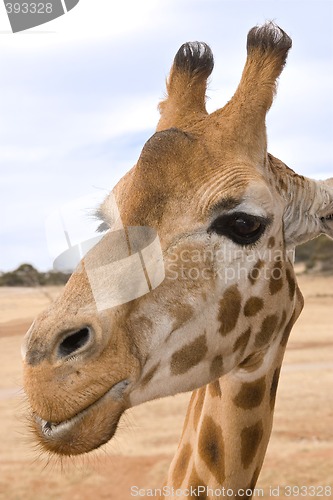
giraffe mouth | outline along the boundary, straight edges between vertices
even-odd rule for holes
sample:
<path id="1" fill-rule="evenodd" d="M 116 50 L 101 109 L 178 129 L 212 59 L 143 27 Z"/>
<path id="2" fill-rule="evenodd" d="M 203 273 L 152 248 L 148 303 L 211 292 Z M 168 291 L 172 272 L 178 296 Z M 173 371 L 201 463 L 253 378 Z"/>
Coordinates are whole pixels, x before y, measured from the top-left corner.
<path id="1" fill-rule="evenodd" d="M 93 403 L 69 419 L 56 423 L 44 420 L 35 413 L 32 413 L 32 418 L 31 422 L 33 431 L 37 437 L 40 444 L 44 450 L 55 454 L 71 456 L 86 453 L 101 446 L 110 440 L 115 433 L 121 416 L 128 406 L 125 402 L 123 396 L 125 390 L 129 384 L 129 380 L 123 380 L 115 384 L 115 385 Z"/>

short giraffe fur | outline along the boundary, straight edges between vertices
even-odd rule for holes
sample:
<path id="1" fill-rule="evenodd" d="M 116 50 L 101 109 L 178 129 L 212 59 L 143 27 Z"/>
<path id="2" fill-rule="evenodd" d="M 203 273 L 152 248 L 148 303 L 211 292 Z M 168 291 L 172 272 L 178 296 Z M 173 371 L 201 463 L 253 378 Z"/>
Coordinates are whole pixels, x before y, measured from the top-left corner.
<path id="1" fill-rule="evenodd" d="M 108 255 L 110 232 L 87 254 L 71 277 L 62 295 L 36 319 L 25 339 L 23 350 L 25 387 L 31 410 L 31 421 L 37 440 L 45 450 L 62 455 L 82 454 L 98 447 L 113 437 L 121 415 L 128 408 L 148 400 L 194 389 L 179 445 L 165 484 L 179 488 L 199 485 L 222 486 L 235 490 L 255 487 L 271 432 L 275 398 L 281 365 L 289 334 L 304 304 L 293 270 L 292 253 L 295 246 L 322 233 L 333 236 L 333 181 L 315 181 L 298 175 L 267 151 L 265 118 L 274 97 L 277 80 L 285 64 L 291 41 L 288 35 L 272 22 L 250 30 L 247 41 L 247 58 L 240 83 L 233 97 L 223 108 L 208 115 L 205 105 L 206 84 L 213 67 L 213 57 L 209 46 L 199 42 L 183 44 L 176 55 L 167 84 L 167 97 L 160 105 L 161 116 L 156 132 L 145 145 L 136 166 L 123 177 L 113 191 L 124 226 L 149 226 L 157 229 L 162 247 L 166 276 L 158 287 L 140 298 L 107 310 L 97 310 L 86 270 Z M 108 197 L 98 211 L 105 223 L 111 226 Z M 211 498 L 203 492 L 200 498 Z M 191 278 L 195 267 L 196 279 Z"/>

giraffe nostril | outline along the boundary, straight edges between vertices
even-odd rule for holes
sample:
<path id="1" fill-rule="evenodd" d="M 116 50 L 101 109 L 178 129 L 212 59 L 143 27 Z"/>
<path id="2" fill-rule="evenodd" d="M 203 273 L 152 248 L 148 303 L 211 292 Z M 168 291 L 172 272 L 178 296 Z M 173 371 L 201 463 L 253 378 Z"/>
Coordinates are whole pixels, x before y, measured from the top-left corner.
<path id="1" fill-rule="evenodd" d="M 70 333 L 63 339 L 59 345 L 58 350 L 58 356 L 62 358 L 71 355 L 86 345 L 89 341 L 91 337 L 91 333 L 89 328 L 85 327 L 75 332 Z"/>

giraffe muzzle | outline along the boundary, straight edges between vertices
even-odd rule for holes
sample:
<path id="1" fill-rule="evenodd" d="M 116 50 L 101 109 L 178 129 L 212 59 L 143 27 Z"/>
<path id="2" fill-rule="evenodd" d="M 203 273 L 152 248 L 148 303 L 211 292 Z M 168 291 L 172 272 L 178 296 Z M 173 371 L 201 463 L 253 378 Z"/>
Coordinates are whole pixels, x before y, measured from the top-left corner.
<path id="1" fill-rule="evenodd" d="M 64 455 L 76 455 L 86 453 L 101 446 L 110 440 L 116 432 L 117 426 L 121 416 L 128 406 L 125 401 L 126 397 L 124 393 L 130 384 L 130 381 L 126 379 L 118 382 L 102 396 L 97 400 L 71 418 L 60 422 L 52 422 L 44 420 L 36 414 L 32 413 L 31 418 L 31 422 L 33 430 L 43 448 L 49 452 Z"/>

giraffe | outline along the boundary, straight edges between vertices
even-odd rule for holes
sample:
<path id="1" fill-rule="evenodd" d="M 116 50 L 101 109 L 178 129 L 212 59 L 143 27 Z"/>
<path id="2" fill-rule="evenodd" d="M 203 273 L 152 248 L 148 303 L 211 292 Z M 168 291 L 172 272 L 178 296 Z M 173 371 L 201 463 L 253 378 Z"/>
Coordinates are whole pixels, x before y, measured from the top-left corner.
<path id="1" fill-rule="evenodd" d="M 224 107 L 208 115 L 205 105 L 207 80 L 213 70 L 213 55 L 207 43 L 185 43 L 176 54 L 167 83 L 167 96 L 160 104 L 160 118 L 155 134 L 147 141 L 135 166 L 120 180 L 113 192 L 124 228 L 143 226 L 157 230 L 163 257 L 165 276 L 160 284 L 141 296 L 112 307 L 98 308 L 89 274 L 90 269 L 102 268 L 100 292 L 107 297 L 114 278 L 105 271 L 112 248 L 112 229 L 116 222 L 109 195 L 97 211 L 107 230 L 100 241 L 82 259 L 59 298 L 37 317 L 27 334 L 22 348 L 25 389 L 30 407 L 30 420 L 36 439 L 43 449 L 59 455 L 74 455 L 86 453 L 109 441 L 115 434 L 120 417 L 129 408 L 155 398 L 193 390 L 178 448 L 170 467 L 164 487 L 199 492 L 199 498 L 215 498 L 214 488 L 222 487 L 233 490 L 235 498 L 249 498 L 258 478 L 270 436 L 280 369 L 290 332 L 303 307 L 303 297 L 298 287 L 293 267 L 293 251 L 296 246 L 323 233 L 333 238 L 333 180 L 317 181 L 296 174 L 281 161 L 268 153 L 265 119 L 274 97 L 277 82 L 292 44 L 288 35 L 272 22 L 250 29 L 247 39 L 247 57 L 239 85 L 233 97 Z"/>

